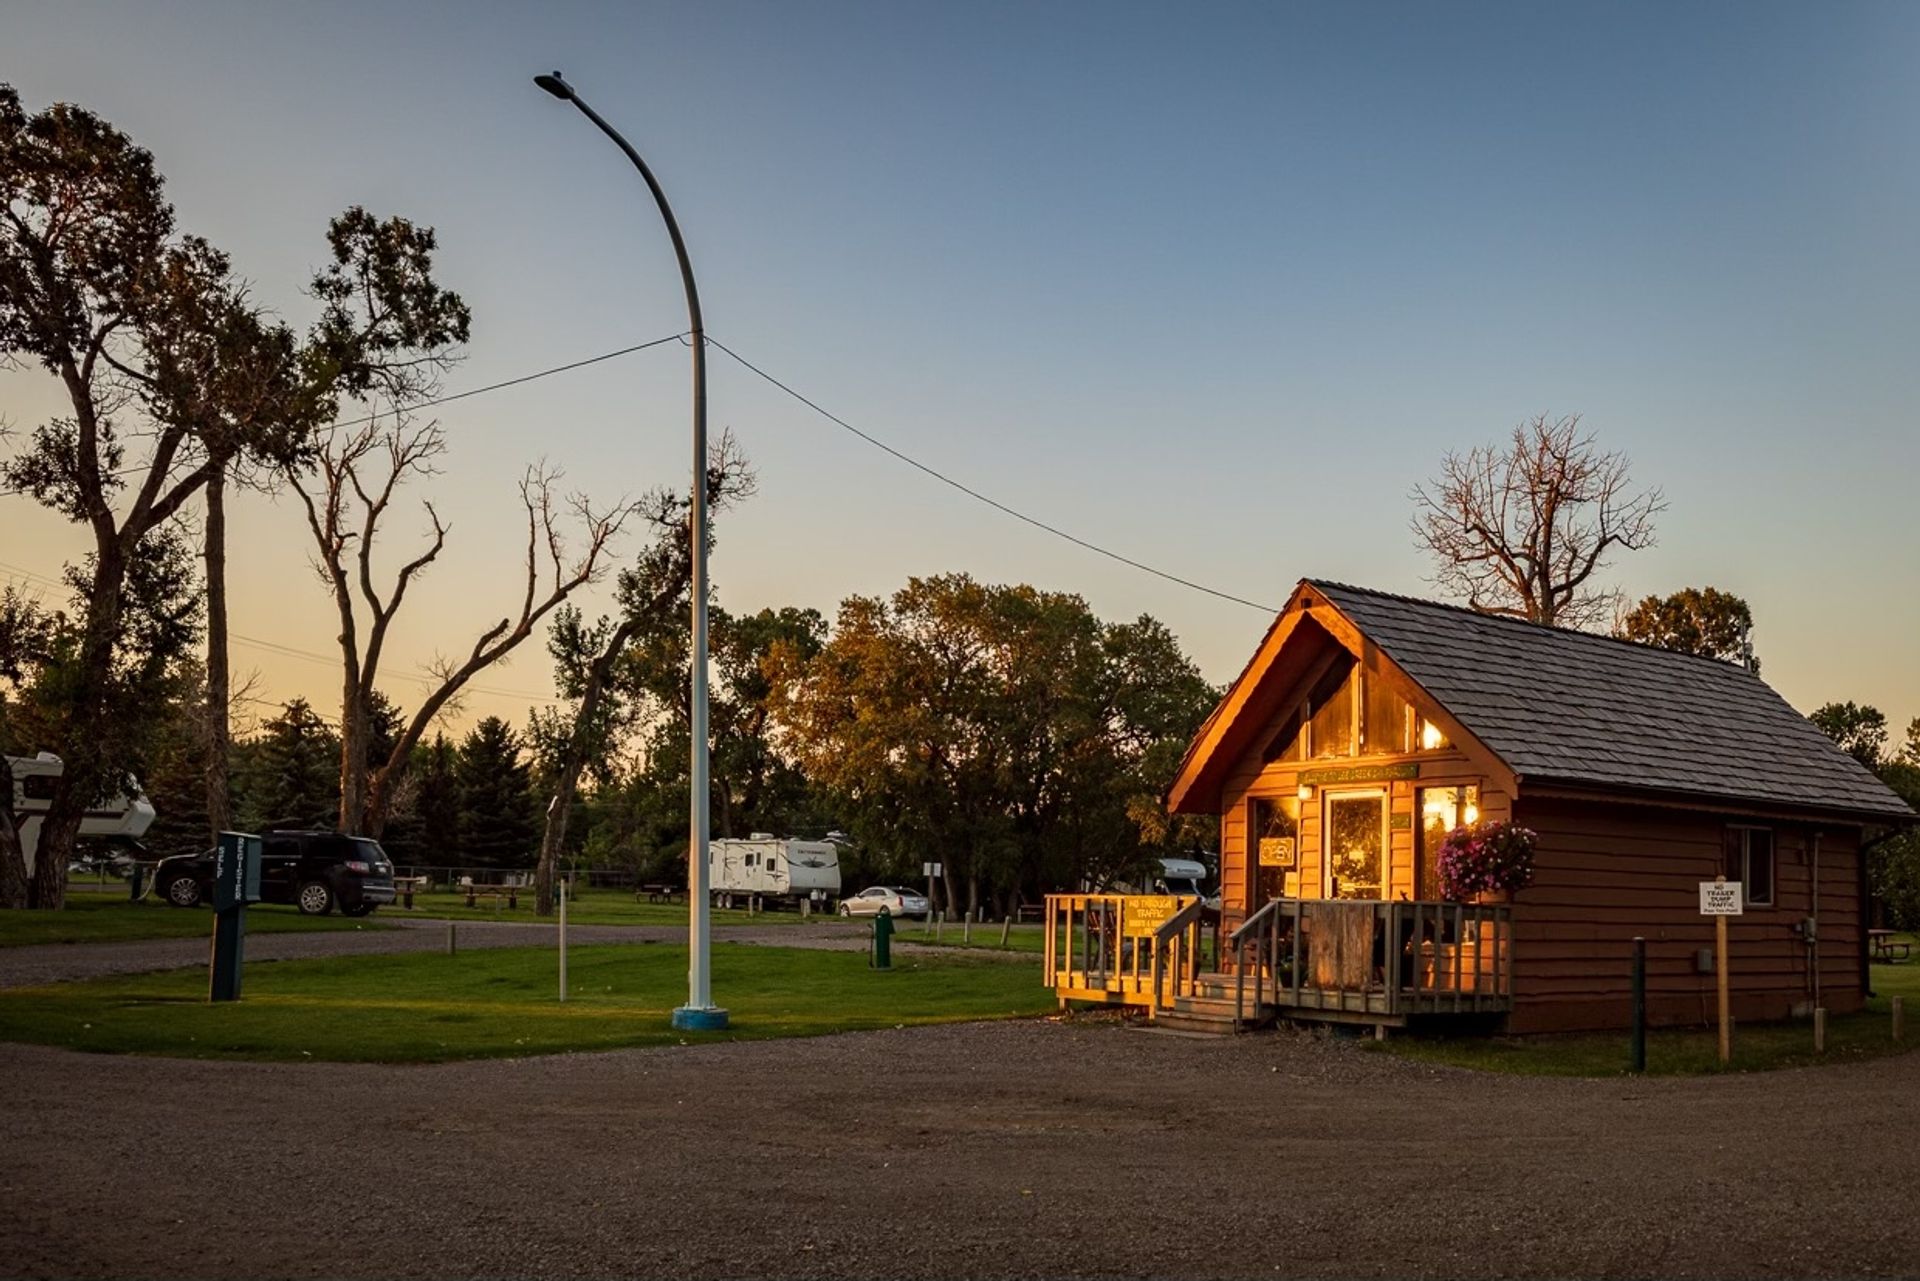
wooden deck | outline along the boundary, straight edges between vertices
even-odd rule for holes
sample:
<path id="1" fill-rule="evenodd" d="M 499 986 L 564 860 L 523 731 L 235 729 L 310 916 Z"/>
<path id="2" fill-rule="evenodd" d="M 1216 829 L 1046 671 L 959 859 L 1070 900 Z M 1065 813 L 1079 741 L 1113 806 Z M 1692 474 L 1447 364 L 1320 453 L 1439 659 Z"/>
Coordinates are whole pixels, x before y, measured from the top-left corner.
<path id="1" fill-rule="evenodd" d="M 1229 1022 L 1235 1028 L 1280 1017 L 1401 1025 L 1416 1018 L 1501 1015 L 1511 1010 L 1512 910 L 1505 905 L 1405 901 L 1274 899 L 1224 938 L 1195 901 L 1116 895 L 1058 895 L 1047 898 L 1046 981 L 1061 999 L 1144 1007 L 1153 1018 L 1171 1012 Z"/>

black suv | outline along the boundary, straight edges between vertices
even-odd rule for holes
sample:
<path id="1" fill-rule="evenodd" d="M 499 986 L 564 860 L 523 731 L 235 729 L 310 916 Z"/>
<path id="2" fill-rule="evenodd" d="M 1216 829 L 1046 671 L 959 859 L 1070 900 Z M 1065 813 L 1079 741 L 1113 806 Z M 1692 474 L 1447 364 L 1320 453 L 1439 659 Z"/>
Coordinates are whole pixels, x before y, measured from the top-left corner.
<path id="1" fill-rule="evenodd" d="M 338 908 L 347 916 L 363 916 L 396 899 L 392 864 L 376 840 L 319 831 L 272 831 L 263 835 L 261 878 L 262 902 L 295 905 L 302 914 L 321 915 Z M 155 870 L 157 892 L 175 907 L 190 907 L 211 900 L 215 854 L 210 850 L 201 854 L 164 859 Z"/>

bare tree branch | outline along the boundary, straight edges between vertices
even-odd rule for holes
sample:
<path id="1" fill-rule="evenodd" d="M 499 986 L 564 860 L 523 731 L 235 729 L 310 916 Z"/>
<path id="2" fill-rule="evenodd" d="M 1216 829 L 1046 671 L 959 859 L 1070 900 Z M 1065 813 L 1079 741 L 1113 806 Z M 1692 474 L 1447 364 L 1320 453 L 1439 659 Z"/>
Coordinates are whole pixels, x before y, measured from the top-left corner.
<path id="1" fill-rule="evenodd" d="M 1581 433 L 1577 414 L 1550 421 L 1543 414 L 1516 428 L 1507 447 L 1478 446 L 1463 455 L 1448 453 L 1435 484 L 1414 489 L 1413 535 L 1439 562 L 1433 582 L 1482 612 L 1566 627 L 1604 626 L 1614 611 L 1618 593 L 1596 590 L 1589 584 L 1615 550 L 1638 550 L 1654 544 L 1654 517 L 1666 507 L 1659 489 L 1632 492 L 1626 455 L 1601 452 L 1592 433 Z"/>

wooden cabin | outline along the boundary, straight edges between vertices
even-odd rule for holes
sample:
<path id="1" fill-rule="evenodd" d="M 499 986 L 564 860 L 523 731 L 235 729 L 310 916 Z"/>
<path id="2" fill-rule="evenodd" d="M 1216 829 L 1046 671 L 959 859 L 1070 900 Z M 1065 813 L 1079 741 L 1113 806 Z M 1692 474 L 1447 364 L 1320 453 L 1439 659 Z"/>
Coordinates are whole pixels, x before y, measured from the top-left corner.
<path id="1" fill-rule="evenodd" d="M 1699 915 L 1698 884 L 1723 874 L 1742 883 L 1747 909 L 1731 922 L 1729 974 L 1736 1020 L 1778 1020 L 1820 1005 L 1839 1014 L 1860 1007 L 1868 985 L 1863 838 L 1916 817 L 1900 799 L 1743 666 L 1311 579 L 1301 583 L 1190 748 L 1167 800 L 1173 812 L 1221 817 L 1221 902 L 1213 936 L 1198 903 L 1170 912 L 1089 896 L 1064 896 L 1054 906 L 1047 965 L 1061 997 L 1144 1003 L 1159 1016 L 1217 1025 L 1277 1016 L 1356 1019 L 1384 1026 L 1462 1016 L 1517 1032 L 1625 1027 L 1631 1015 L 1632 939 L 1647 939 L 1649 1019 L 1662 1024 L 1704 1023 L 1714 1009 L 1713 920 Z M 1434 859 L 1441 840 L 1459 823 L 1507 818 L 1537 833 L 1534 882 L 1502 905 L 1442 902 Z"/>

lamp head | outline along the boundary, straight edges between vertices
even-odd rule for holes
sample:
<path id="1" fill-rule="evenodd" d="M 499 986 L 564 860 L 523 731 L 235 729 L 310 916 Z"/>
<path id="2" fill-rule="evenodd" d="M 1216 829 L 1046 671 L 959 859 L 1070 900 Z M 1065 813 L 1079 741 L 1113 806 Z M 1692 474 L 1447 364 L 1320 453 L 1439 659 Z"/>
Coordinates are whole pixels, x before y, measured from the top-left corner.
<path id="1" fill-rule="evenodd" d="M 555 97 L 564 101 L 574 100 L 574 90 L 564 80 L 560 72 L 556 70 L 554 73 L 537 75 L 533 80 L 538 86 Z"/>

